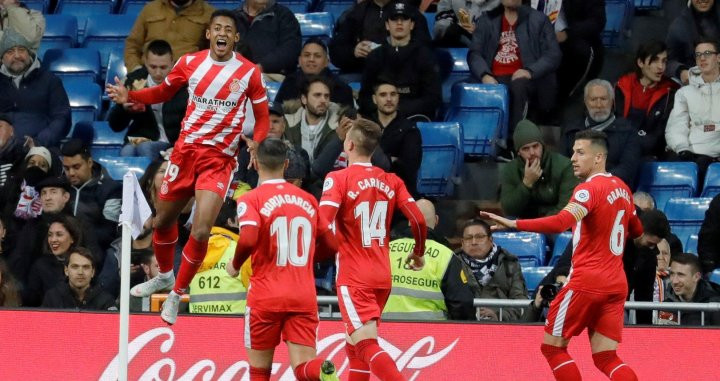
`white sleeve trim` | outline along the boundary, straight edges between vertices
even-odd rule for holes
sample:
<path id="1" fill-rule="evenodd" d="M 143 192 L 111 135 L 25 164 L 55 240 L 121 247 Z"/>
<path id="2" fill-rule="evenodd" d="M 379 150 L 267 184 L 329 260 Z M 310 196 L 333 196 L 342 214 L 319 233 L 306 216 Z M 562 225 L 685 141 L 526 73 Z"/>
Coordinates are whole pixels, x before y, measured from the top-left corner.
<path id="1" fill-rule="evenodd" d="M 324 200 L 319 203 L 319 206 L 327 205 L 330 206 L 337 208 L 339 208 L 340 205 L 339 204 L 332 201 L 326 200 Z"/>
<path id="2" fill-rule="evenodd" d="M 238 227 L 241 227 L 246 225 L 257 226 L 258 226 L 258 223 L 255 221 L 243 221 L 238 223 Z"/>
<path id="3" fill-rule="evenodd" d="M 257 104 L 262 103 L 262 102 L 267 100 L 267 96 L 265 96 L 261 98 L 256 100 L 252 100 L 250 101 L 254 104 Z"/>

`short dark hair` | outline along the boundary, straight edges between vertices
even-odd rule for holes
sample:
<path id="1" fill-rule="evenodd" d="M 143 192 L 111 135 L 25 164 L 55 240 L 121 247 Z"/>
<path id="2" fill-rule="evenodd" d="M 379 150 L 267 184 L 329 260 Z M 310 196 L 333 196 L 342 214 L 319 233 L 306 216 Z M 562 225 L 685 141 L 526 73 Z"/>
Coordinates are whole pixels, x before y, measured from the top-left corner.
<path id="1" fill-rule="evenodd" d="M 703 44 L 712 44 L 716 52 L 720 52 L 720 42 L 716 39 L 708 37 L 699 37 L 695 42 L 692 48 L 696 48 L 698 45 Z"/>
<path id="2" fill-rule="evenodd" d="M 77 246 L 70 249 L 68 252 L 67 258 L 65 259 L 64 264 L 65 267 L 69 266 L 70 258 L 72 254 L 77 254 L 89 260 L 93 269 L 97 268 L 96 267 L 95 262 L 95 258 L 89 249 L 81 246 Z"/>
<path id="3" fill-rule="evenodd" d="M 670 235 L 670 226 L 666 215 L 662 211 L 656 210 L 650 210 L 638 212 L 638 216 L 641 222 L 644 232 L 658 237 L 664 239 Z"/>
<path id="4" fill-rule="evenodd" d="M 150 266 L 154 253 L 152 248 L 146 248 L 144 249 L 133 249 L 131 252 L 132 263 L 136 265 L 143 264 Z"/>
<path id="5" fill-rule="evenodd" d="M 73 157 L 71 156 L 81 155 L 82 158 L 86 160 L 90 159 L 92 157 L 90 151 L 84 141 L 80 139 L 75 138 L 68 141 L 62 146 L 61 151 L 62 156 Z"/>
<path id="6" fill-rule="evenodd" d="M 237 218 L 237 203 L 232 199 L 227 199 L 222 205 L 214 224 L 214 226 L 222 227 L 222 228 L 236 232 L 239 230 L 235 227 L 229 226 L 227 220 Z"/>
<path id="7" fill-rule="evenodd" d="M 380 77 L 374 84 L 372 88 L 373 90 L 373 94 L 377 92 L 380 86 L 385 85 L 390 85 L 396 88 L 397 90 L 397 86 L 392 80 L 382 77 Z"/>
<path id="8" fill-rule="evenodd" d="M 382 130 L 378 124 L 367 119 L 359 118 L 353 122 L 353 125 L 348 132 L 348 137 L 352 136 L 352 140 L 357 146 L 359 153 L 366 155 L 372 155 L 376 148 L 382 134 Z"/>
<path id="9" fill-rule="evenodd" d="M 461 235 L 463 235 L 465 230 L 469 227 L 472 226 L 482 226 L 488 236 L 491 236 L 492 234 L 491 228 L 489 224 L 485 221 L 481 219 L 477 218 L 473 218 L 464 222 L 461 229 Z"/>
<path id="10" fill-rule="evenodd" d="M 640 77 L 643 73 L 637 63 L 638 60 L 644 63 L 649 57 L 651 62 L 658 58 L 658 55 L 662 53 L 667 51 L 667 45 L 662 41 L 653 39 L 640 44 L 636 52 L 634 65 L 635 71 Z"/>
<path id="11" fill-rule="evenodd" d="M 318 45 L 322 48 L 326 55 L 328 55 L 328 49 L 327 45 L 323 40 L 322 38 L 315 36 L 309 38 L 303 43 L 302 48 L 303 50 L 307 45 L 311 44 L 315 44 Z"/>
<path id="12" fill-rule="evenodd" d="M 329 81 L 326 77 L 319 75 L 309 75 L 303 80 L 301 88 L 301 94 L 307 97 L 309 94 L 309 90 L 312 84 L 320 82 L 325 85 L 330 92 L 332 88 Z"/>
<path id="13" fill-rule="evenodd" d="M 269 170 L 277 170 L 282 168 L 287 157 L 288 146 L 281 139 L 273 138 L 265 138 L 259 145 L 257 151 L 257 156 L 258 164 Z"/>
<path id="14" fill-rule="evenodd" d="M 676 262 L 683 265 L 689 265 L 693 274 L 696 273 L 701 272 L 701 267 L 699 259 L 696 255 L 689 253 L 679 253 L 672 256 L 671 255 L 670 264 Z"/>
<path id="15" fill-rule="evenodd" d="M 157 56 L 161 56 L 169 54 L 172 58 L 173 54 L 172 49 L 170 44 L 164 40 L 158 39 L 150 42 L 146 49 L 146 54 L 150 52 Z"/>
<path id="16" fill-rule="evenodd" d="M 209 28 L 215 18 L 220 17 L 227 17 L 233 20 L 234 25 L 236 30 L 238 29 L 238 23 L 236 14 L 232 11 L 228 9 L 217 9 L 211 14 L 210 21 L 208 24 L 208 28 Z"/>
<path id="17" fill-rule="evenodd" d="M 580 140 L 589 140 L 591 144 L 596 146 L 600 148 L 607 154 L 609 147 L 607 135 L 603 132 L 589 129 L 579 131 L 575 135 L 575 141 Z"/>

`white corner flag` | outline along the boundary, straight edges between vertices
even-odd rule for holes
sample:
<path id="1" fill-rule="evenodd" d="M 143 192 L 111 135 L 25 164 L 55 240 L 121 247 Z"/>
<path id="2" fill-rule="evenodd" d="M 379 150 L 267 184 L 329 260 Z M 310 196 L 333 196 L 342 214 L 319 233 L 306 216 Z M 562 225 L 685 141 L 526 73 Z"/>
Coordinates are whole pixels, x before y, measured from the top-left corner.
<path id="1" fill-rule="evenodd" d="M 121 211 L 119 222 L 122 227 L 122 239 L 120 263 L 121 284 L 120 303 L 119 336 L 118 367 L 118 381 L 127 381 L 128 367 L 129 312 L 130 266 L 131 236 L 136 239 L 143 230 L 144 223 L 151 217 L 152 213 L 134 173 L 129 171 L 123 176 L 123 191 Z"/>
<path id="2" fill-rule="evenodd" d="M 123 189 L 121 213 L 119 220 L 121 224 L 125 223 L 130 225 L 133 239 L 137 238 L 143 230 L 144 223 L 151 217 L 152 213 L 143 193 L 138 181 L 134 173 L 129 171 L 123 176 Z"/>

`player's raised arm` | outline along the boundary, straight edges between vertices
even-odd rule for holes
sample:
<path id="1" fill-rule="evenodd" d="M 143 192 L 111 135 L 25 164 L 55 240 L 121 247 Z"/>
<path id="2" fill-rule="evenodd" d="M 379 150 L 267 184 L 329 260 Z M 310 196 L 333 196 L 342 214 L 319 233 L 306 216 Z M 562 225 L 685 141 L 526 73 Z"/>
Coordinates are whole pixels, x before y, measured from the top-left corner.
<path id="1" fill-rule="evenodd" d="M 330 228 L 330 225 L 320 212 L 317 226 L 317 230 L 315 254 L 314 261 L 317 262 L 322 262 L 333 258 L 338 250 L 338 245 L 336 237 Z"/>
<path id="2" fill-rule="evenodd" d="M 570 203 L 565 208 L 555 215 L 541 218 L 529 219 L 512 220 L 499 216 L 495 214 L 482 211 L 479 214 L 481 218 L 493 220 L 497 225 L 490 227 L 494 231 L 504 228 L 515 228 L 522 231 L 527 231 L 548 234 L 554 234 L 561 233 L 569 229 L 587 214 L 587 209 L 580 210 Z M 569 211 L 574 209 L 574 212 Z"/>
<path id="3" fill-rule="evenodd" d="M 262 75 L 260 70 L 255 70 L 252 75 L 250 81 L 250 86 L 248 90 L 248 96 L 252 105 L 253 113 L 255 120 L 255 125 L 253 131 L 253 140 L 258 143 L 262 142 L 266 138 L 269 131 L 269 127 L 270 123 L 269 118 L 269 109 L 268 100 L 266 92 L 266 88 L 262 79 Z"/>
<path id="4" fill-rule="evenodd" d="M 421 270 L 424 265 L 424 261 L 423 257 L 425 250 L 425 243 L 427 235 L 427 224 L 421 212 L 414 201 L 403 204 L 400 209 L 401 211 L 409 221 L 412 233 L 415 241 L 415 245 L 412 252 L 408 257 L 406 261 L 414 270 Z"/>

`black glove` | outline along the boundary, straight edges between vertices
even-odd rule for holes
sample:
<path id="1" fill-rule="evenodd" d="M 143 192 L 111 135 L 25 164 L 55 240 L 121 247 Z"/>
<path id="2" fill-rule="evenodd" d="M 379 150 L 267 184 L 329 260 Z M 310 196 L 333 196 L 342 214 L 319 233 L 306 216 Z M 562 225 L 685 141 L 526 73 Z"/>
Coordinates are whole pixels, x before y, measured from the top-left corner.
<path id="1" fill-rule="evenodd" d="M 691 152 L 686 150 L 678 153 L 678 157 L 683 161 L 694 161 L 694 159 L 695 155 Z"/>

